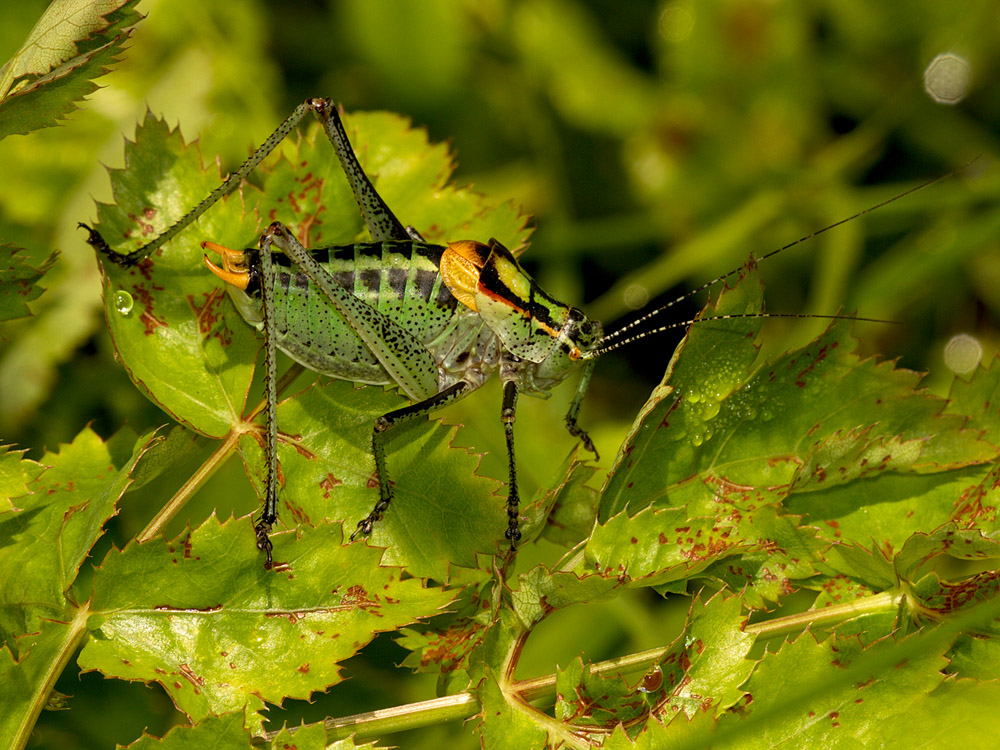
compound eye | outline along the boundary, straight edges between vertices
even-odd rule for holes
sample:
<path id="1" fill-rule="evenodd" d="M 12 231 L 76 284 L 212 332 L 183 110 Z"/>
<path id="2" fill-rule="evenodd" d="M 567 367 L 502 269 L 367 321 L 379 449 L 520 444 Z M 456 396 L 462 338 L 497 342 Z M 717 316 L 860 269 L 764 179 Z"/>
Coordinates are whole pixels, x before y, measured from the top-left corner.
<path id="1" fill-rule="evenodd" d="M 573 361 L 579 361 L 582 357 L 582 353 L 578 347 L 574 347 L 568 352 L 569 359 Z"/>

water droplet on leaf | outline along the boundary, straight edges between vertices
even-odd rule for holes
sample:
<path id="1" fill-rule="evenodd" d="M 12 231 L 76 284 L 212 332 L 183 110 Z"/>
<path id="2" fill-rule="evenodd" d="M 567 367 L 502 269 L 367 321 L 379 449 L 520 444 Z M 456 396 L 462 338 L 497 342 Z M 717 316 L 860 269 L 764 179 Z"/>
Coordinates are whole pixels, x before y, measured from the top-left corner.
<path id="1" fill-rule="evenodd" d="M 134 306 L 134 302 L 131 294 L 123 290 L 119 290 L 114 293 L 113 302 L 115 308 L 119 314 L 126 317 L 130 315 Z"/>

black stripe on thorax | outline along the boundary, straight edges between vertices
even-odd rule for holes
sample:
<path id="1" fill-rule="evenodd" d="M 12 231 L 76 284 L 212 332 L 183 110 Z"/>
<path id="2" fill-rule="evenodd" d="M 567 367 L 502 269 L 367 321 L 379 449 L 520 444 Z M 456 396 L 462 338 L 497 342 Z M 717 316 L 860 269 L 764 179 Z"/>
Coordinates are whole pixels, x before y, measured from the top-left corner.
<path id="1" fill-rule="evenodd" d="M 562 327 L 552 317 L 549 307 L 539 302 L 537 298 L 545 300 L 552 306 L 566 307 L 547 295 L 531 277 L 527 277 L 529 282 L 529 300 L 523 300 L 500 279 L 493 264 L 487 264 L 482 270 L 480 277 L 480 283 L 494 295 L 509 303 L 514 310 L 519 311 L 549 327 L 557 330 Z"/>

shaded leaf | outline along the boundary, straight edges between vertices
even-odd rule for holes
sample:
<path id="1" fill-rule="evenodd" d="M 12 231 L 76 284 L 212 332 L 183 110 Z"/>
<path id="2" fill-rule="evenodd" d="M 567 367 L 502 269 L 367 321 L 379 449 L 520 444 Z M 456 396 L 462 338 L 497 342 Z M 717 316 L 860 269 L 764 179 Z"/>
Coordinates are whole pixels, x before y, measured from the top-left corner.
<path id="1" fill-rule="evenodd" d="M 957 529 L 954 524 L 948 524 L 930 533 L 917 533 L 910 537 L 894 561 L 896 571 L 902 580 L 912 580 L 915 572 L 923 565 L 935 557 L 942 555 L 948 555 L 957 559 L 978 560 L 1000 557 L 1000 541 L 985 537 L 977 530 L 965 530 Z"/>
<path id="2" fill-rule="evenodd" d="M 0 742 L 5 747 L 23 747 L 39 714 L 48 701 L 55 671 L 63 665 L 77 642 L 76 636 L 80 635 L 79 623 L 58 622 L 52 610 L 48 608 L 45 619 L 38 618 L 32 622 L 30 631 L 19 631 L 15 642 L 0 646 L 0 702 L 3 706 L 0 716 Z M 5 617 L 5 627 L 12 618 Z"/>
<path id="3" fill-rule="evenodd" d="M 995 606 L 977 606 L 996 602 L 1000 587 L 1000 570 L 989 570 L 958 580 L 946 580 L 936 572 L 932 571 L 913 583 L 909 588 L 914 600 L 912 606 L 914 615 L 925 617 L 932 621 L 961 617 L 967 629 L 972 632 L 999 635 L 1000 629 Z"/>
<path id="4" fill-rule="evenodd" d="M 978 367 L 969 378 L 955 377 L 949 395 L 948 412 L 969 417 L 971 428 L 984 430 L 984 438 L 995 444 L 1000 444 L 1000 381 L 995 370 L 997 359 L 995 358 L 984 366 Z"/>
<path id="5" fill-rule="evenodd" d="M 67 0 L 52 3 L 40 19 L 21 48 L 0 70 L 0 138 L 13 134 L 26 134 L 34 130 L 55 125 L 76 107 L 78 102 L 98 88 L 93 79 L 104 75 L 122 54 L 132 26 L 141 18 L 134 8 L 137 0 L 103 0 L 99 3 L 80 0 Z"/>
<path id="6" fill-rule="evenodd" d="M 405 425 L 391 433 L 387 443 L 389 472 L 394 481 L 395 500 L 366 543 L 384 548 L 384 564 L 405 564 L 413 574 L 447 581 L 450 565 L 476 566 L 478 553 L 495 554 L 505 526 L 504 499 L 496 496 L 497 482 L 475 475 L 479 458 L 464 449 L 452 447 L 456 429 L 431 421 Z M 406 403 L 399 396 L 374 387 L 359 389 L 347 383 L 334 381 L 308 388 L 279 404 L 278 423 L 285 436 L 279 445 L 279 458 L 284 484 L 279 497 L 280 515 L 286 525 L 314 524 L 323 519 L 339 521 L 352 531 L 374 506 L 379 496 L 370 444 L 374 418 Z M 263 492 L 263 452 L 260 434 L 243 437 L 239 448 L 248 466 L 253 468 L 259 492 Z"/>
<path id="7" fill-rule="evenodd" d="M 0 322 L 29 315 L 30 311 L 26 303 L 37 298 L 44 291 L 37 283 L 56 260 L 57 255 L 51 254 L 38 269 L 31 267 L 24 259 L 17 257 L 20 249 L 8 244 L 0 244 Z"/>
<path id="8" fill-rule="evenodd" d="M 244 724 L 244 715 L 240 712 L 233 712 L 220 716 L 209 716 L 192 726 L 175 726 L 161 739 L 146 735 L 127 746 L 127 750 L 194 750 L 210 747 L 214 750 L 248 750 L 253 747 L 250 734 Z"/>
<path id="9" fill-rule="evenodd" d="M 6 609 L 30 606 L 30 610 L 59 611 L 66 604 L 65 593 L 76 577 L 79 567 L 101 534 L 104 523 L 117 512 L 116 503 L 129 485 L 129 471 L 151 444 L 148 439 L 137 440 L 124 430 L 105 443 L 89 429 L 84 429 L 71 444 L 63 445 L 58 453 L 46 453 L 41 461 L 49 468 L 29 485 L 31 493 L 19 499 L 17 512 L 0 515 L 0 567 L 8 571 L 17 570 L 19 575 L 4 576 L 0 581 L 0 604 Z"/>

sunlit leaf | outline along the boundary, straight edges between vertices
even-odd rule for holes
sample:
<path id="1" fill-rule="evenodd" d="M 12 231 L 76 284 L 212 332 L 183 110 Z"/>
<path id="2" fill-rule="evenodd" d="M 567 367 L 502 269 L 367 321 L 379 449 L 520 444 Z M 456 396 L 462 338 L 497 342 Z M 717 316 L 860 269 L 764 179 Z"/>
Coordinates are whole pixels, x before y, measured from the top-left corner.
<path id="1" fill-rule="evenodd" d="M 435 614 L 453 598 L 449 592 L 430 588 L 416 578 L 401 579 L 399 569 L 379 565 L 379 551 L 359 545 L 344 546 L 341 526 L 327 524 L 302 531 L 296 540 L 281 538 L 287 559 L 274 573 L 259 566 L 250 523 L 231 520 L 223 524 L 213 519 L 171 542 L 156 540 L 110 553 L 95 576 L 90 623 L 95 632 L 80 656 L 80 666 L 125 679 L 160 682 L 180 708 L 195 719 L 248 706 L 254 712 L 288 697 L 305 698 L 342 680 L 340 663 L 352 656 L 378 632 L 391 630 Z M 259 729 L 260 716 L 247 720 Z"/>

